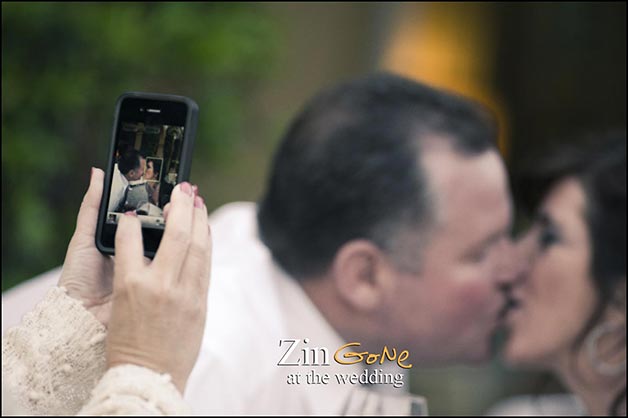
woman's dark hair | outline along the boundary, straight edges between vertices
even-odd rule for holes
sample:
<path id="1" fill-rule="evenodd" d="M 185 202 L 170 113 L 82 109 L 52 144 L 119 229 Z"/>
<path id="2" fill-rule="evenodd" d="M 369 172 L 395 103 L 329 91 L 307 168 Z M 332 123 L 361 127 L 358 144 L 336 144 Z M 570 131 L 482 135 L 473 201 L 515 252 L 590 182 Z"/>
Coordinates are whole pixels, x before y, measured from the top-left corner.
<path id="1" fill-rule="evenodd" d="M 153 174 L 154 178 L 159 178 L 160 173 L 161 169 L 162 160 L 158 159 L 150 158 L 151 159 L 147 159 L 147 166 L 149 162 L 153 164 Z"/>
<path id="2" fill-rule="evenodd" d="M 579 350 L 588 334 L 596 325 L 610 306 L 626 310 L 625 284 L 626 280 L 626 135 L 624 131 L 589 137 L 566 144 L 557 144 L 540 159 L 532 159 L 523 165 L 523 174 L 512 181 L 519 204 L 530 212 L 537 207 L 545 194 L 558 182 L 568 177 L 574 177 L 578 179 L 584 190 L 586 198 L 586 222 L 591 242 L 592 258 L 590 270 L 598 300 L 595 310 L 581 331 L 573 346 L 574 351 Z M 616 415 L 621 404 L 626 398 L 626 387 L 615 398 L 610 408 L 610 413 Z M 619 346 L 626 348 L 626 334 L 624 325 L 623 340 Z"/>

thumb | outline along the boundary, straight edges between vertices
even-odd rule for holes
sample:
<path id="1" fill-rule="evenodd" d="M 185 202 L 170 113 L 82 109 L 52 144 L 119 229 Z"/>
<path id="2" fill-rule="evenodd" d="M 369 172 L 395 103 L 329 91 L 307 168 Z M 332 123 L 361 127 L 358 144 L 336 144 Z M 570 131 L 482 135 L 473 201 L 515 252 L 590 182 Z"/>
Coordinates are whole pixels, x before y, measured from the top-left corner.
<path id="1" fill-rule="evenodd" d="M 104 178 L 104 172 L 100 169 L 92 167 L 91 176 L 89 187 L 83 199 L 77 219 L 76 234 L 94 236 L 96 231 L 99 209 L 102 197 Z"/>

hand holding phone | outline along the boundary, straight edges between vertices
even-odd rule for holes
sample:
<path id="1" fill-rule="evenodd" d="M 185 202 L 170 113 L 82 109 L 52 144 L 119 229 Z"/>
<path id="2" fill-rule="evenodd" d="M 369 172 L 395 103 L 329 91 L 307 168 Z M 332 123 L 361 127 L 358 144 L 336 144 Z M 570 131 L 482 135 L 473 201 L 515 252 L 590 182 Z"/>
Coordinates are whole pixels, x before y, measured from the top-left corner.
<path id="1" fill-rule="evenodd" d="M 99 252 L 94 244 L 105 173 L 100 169 L 92 167 L 89 187 L 81 204 L 77 219 L 76 228 L 67 250 L 58 286 L 66 289 L 68 295 L 80 301 L 84 307 L 96 317 L 106 327 L 110 318 L 113 271 L 113 259 Z"/>
<path id="2" fill-rule="evenodd" d="M 107 363 L 108 368 L 126 364 L 140 365 L 161 373 L 169 373 L 178 389 L 183 393 L 188 378 L 197 358 L 202 339 L 206 315 L 208 289 L 210 277 L 212 248 L 207 209 L 194 187 L 185 181 L 174 188 L 168 214 L 168 220 L 162 245 L 151 262 L 146 263 L 142 256 L 141 224 L 132 211 L 122 216 L 116 236 L 116 246 L 119 252 L 115 261 L 115 277 L 113 281 L 113 304 L 106 343 Z"/>

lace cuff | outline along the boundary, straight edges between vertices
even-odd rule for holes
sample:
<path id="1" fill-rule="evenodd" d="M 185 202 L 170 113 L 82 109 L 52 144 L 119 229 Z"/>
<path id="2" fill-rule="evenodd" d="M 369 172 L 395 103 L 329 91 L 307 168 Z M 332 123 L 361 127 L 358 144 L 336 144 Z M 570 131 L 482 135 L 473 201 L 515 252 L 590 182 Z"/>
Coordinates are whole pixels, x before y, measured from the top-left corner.
<path id="1" fill-rule="evenodd" d="M 67 295 L 64 288 L 54 287 L 48 292 L 43 300 L 30 312 L 25 315 L 19 325 L 8 330 L 2 340 L 2 367 L 3 381 L 20 407 L 32 414 L 59 415 L 75 415 L 87 401 L 92 390 L 105 371 L 105 344 L 106 328 L 76 300 Z"/>
<path id="2" fill-rule="evenodd" d="M 93 391 L 92 397 L 88 404 L 80 411 L 79 415 L 189 415 L 191 411 L 176 388 L 171 381 L 170 374 L 160 374 L 147 368 L 128 364 L 110 368 Z"/>

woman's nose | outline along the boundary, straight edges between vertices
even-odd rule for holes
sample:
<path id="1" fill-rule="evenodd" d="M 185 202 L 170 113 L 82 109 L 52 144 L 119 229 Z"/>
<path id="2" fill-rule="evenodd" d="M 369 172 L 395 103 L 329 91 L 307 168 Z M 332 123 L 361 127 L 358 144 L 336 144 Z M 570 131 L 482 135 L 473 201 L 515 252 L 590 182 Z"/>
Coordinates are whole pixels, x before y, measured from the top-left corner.
<path id="1" fill-rule="evenodd" d="M 522 237 L 515 242 L 514 245 L 516 253 L 516 257 L 520 259 L 522 263 L 529 266 L 533 262 L 535 258 L 538 254 L 538 235 L 539 231 L 536 229 L 532 229 Z"/>
<path id="2" fill-rule="evenodd" d="M 513 262 L 512 269 L 513 269 L 512 273 L 513 277 L 512 282 L 514 284 L 519 284 L 524 281 L 528 275 L 530 270 L 537 255 L 538 251 L 537 245 L 536 232 L 531 231 L 515 242 L 512 242 L 512 258 Z"/>
<path id="3" fill-rule="evenodd" d="M 497 280 L 498 284 L 503 287 L 510 287 L 514 286 L 523 280 L 527 276 L 531 263 L 530 246 L 524 245 L 519 241 L 516 242 L 508 238 L 501 243 L 500 252 L 500 264 L 498 269 Z"/>

